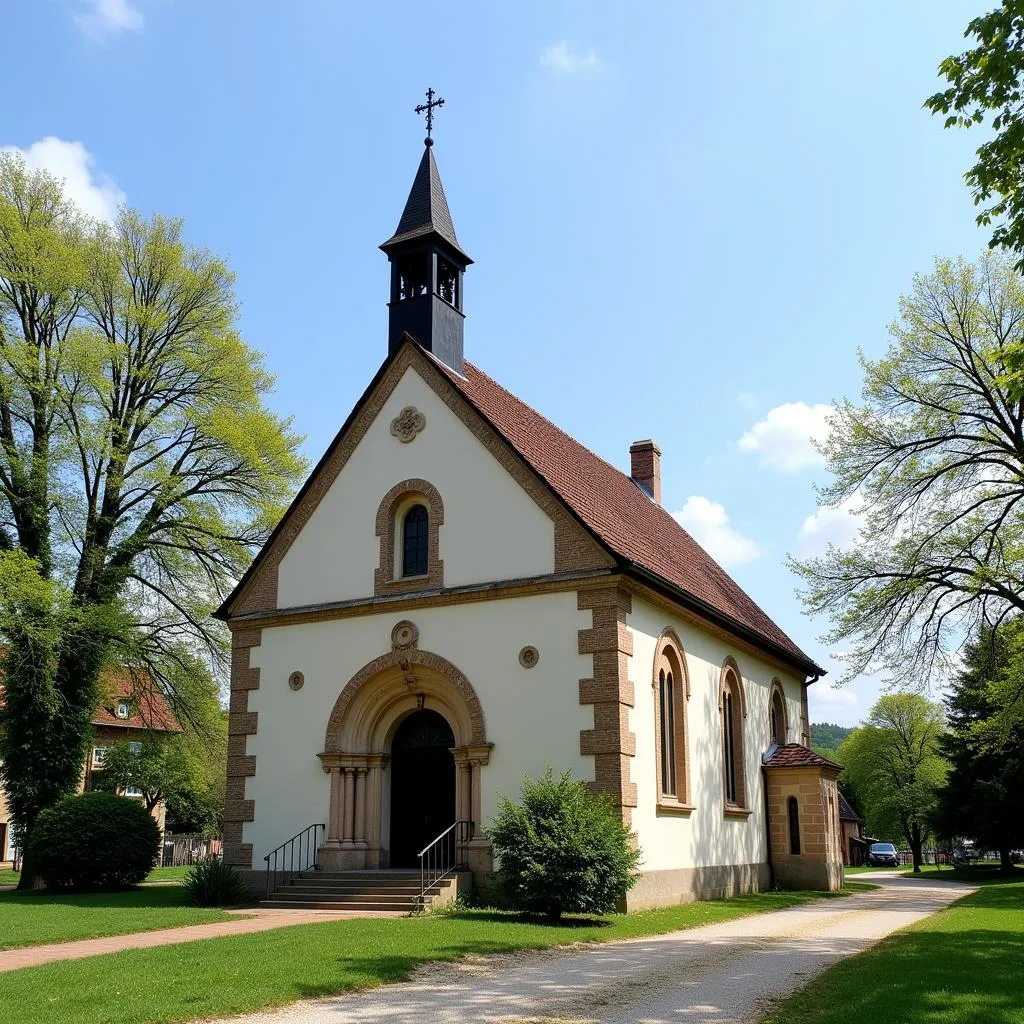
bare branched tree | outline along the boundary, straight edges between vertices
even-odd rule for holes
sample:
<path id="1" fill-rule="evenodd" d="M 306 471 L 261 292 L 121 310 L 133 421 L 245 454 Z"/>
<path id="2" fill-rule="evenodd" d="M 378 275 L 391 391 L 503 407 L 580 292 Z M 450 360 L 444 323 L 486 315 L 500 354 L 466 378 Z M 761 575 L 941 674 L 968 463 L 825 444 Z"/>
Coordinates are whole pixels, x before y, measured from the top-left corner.
<path id="1" fill-rule="evenodd" d="M 834 481 L 821 492 L 821 505 L 834 506 L 857 495 L 863 501 L 860 536 L 849 549 L 830 547 L 824 556 L 790 563 L 804 583 L 801 595 L 810 614 L 827 616 L 833 626 L 824 641 L 844 648 L 845 678 L 884 669 L 895 683 L 924 686 L 935 672 L 948 670 L 964 640 L 982 623 L 995 625 L 1024 607 L 1024 404 L 1007 382 L 1005 355 L 1024 345 L 1024 284 L 1008 258 L 988 254 L 975 264 L 940 259 L 931 274 L 916 278 L 912 293 L 901 301 L 899 318 L 891 329 L 893 342 L 883 359 L 861 359 L 865 380 L 861 404 L 844 401 L 833 416 L 829 438 L 822 448 Z"/>

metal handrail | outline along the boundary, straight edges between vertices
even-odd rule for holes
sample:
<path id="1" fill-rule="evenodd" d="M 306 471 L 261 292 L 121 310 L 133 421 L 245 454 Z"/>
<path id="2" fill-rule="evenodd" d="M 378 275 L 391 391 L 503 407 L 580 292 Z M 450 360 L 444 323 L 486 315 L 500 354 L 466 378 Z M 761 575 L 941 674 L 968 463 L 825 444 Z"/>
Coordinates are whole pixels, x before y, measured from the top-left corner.
<path id="1" fill-rule="evenodd" d="M 270 899 L 272 892 L 292 878 L 311 868 L 318 870 L 318 865 L 316 859 L 320 844 L 320 839 L 325 830 L 325 824 L 321 823 L 309 826 L 265 856 L 266 872 L 266 899 Z"/>
<path id="2" fill-rule="evenodd" d="M 420 909 L 425 908 L 427 892 L 437 883 L 457 870 L 466 868 L 467 862 L 467 845 L 473 835 L 474 823 L 468 820 L 457 820 L 423 849 L 418 855 L 420 866 L 420 891 L 417 903 Z"/>

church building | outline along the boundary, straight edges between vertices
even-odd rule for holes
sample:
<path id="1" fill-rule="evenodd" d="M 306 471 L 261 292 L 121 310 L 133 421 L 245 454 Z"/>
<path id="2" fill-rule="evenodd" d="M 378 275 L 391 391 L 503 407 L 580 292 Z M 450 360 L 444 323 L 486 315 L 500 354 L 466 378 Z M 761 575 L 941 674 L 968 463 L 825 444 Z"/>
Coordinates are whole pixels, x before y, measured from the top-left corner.
<path id="1" fill-rule="evenodd" d="M 323 878 L 388 877 L 439 859 L 485 888 L 495 867 L 486 831 L 503 795 L 518 800 L 523 776 L 568 770 L 613 801 L 642 851 L 639 880 L 626 899 L 630 910 L 783 885 L 835 889 L 843 883 L 836 765 L 810 751 L 806 688 L 823 673 L 661 506 L 660 449 L 651 439 L 632 444 L 626 474 L 573 439 L 470 362 L 464 349 L 466 253 L 456 234 L 429 136 L 397 229 L 381 247 L 390 264 L 389 327 L 385 360 L 267 543 L 218 613 L 231 629 L 233 645 L 224 857 L 261 885 L 272 870 L 268 892 L 291 873 L 316 866 Z"/>

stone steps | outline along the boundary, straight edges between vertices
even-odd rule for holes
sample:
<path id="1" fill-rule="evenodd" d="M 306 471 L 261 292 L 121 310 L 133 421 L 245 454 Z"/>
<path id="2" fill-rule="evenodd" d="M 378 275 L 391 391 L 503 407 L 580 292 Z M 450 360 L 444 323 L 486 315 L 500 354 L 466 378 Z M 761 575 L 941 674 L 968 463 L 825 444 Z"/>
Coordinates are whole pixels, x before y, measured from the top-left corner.
<path id="1" fill-rule="evenodd" d="M 384 914 L 411 913 L 419 909 L 420 884 L 418 871 L 369 871 L 306 872 L 281 885 L 260 905 L 267 908 L 314 909 Z M 436 882 L 426 893 L 427 908 L 453 900 L 458 888 L 458 878 L 453 876 Z"/>

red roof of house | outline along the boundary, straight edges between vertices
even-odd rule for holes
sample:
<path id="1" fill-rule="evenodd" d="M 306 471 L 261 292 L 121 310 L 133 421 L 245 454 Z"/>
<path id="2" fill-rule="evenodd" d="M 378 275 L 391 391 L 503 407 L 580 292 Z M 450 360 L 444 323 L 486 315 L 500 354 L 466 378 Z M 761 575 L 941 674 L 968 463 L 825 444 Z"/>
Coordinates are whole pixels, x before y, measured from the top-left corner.
<path id="1" fill-rule="evenodd" d="M 700 603 L 778 649 L 811 674 L 825 673 L 785 634 L 677 522 L 637 486 L 631 478 L 592 452 L 470 363 L 465 363 L 465 377 L 460 376 L 439 360 L 431 357 L 470 404 L 482 414 L 585 524 L 612 552 L 696 599 Z"/>
<path id="2" fill-rule="evenodd" d="M 157 689 L 148 673 L 119 666 L 104 669 L 101 678 L 101 686 L 104 702 L 91 720 L 94 725 L 109 726 L 163 732 L 182 732 L 182 727 L 170 708 L 163 694 Z M 118 704 L 121 699 L 129 701 L 129 718 L 119 718 L 116 712 Z"/>
<path id="3" fill-rule="evenodd" d="M 765 763 L 770 768 L 828 767 L 841 771 L 843 767 L 835 762 L 823 757 L 807 747 L 796 743 L 789 743 L 777 748 L 773 755 Z"/>
<path id="4" fill-rule="evenodd" d="M 150 673 L 121 666 L 112 666 L 102 670 L 100 686 L 103 702 L 91 720 L 93 725 L 162 732 L 183 732 L 182 727 L 168 705 L 165 697 L 156 687 Z M 125 718 L 117 717 L 117 704 L 123 699 L 129 702 L 129 716 Z M 0 708 L 4 703 L 3 685 L 0 681 Z"/>

